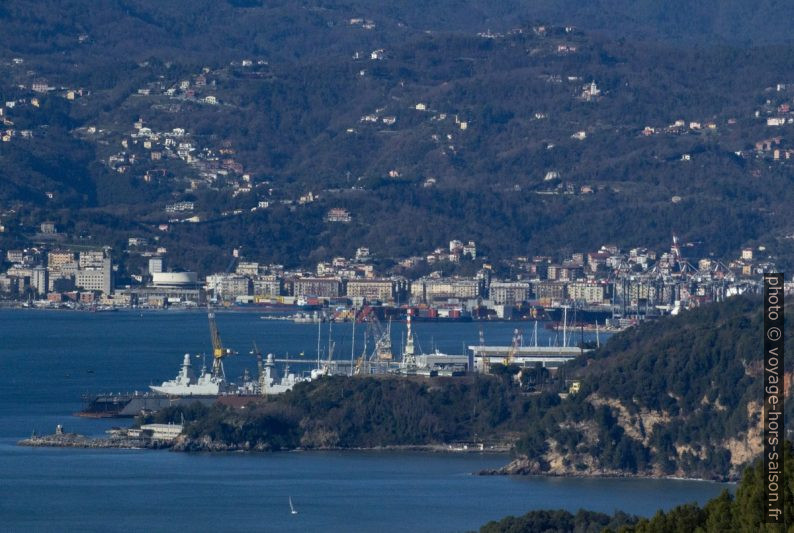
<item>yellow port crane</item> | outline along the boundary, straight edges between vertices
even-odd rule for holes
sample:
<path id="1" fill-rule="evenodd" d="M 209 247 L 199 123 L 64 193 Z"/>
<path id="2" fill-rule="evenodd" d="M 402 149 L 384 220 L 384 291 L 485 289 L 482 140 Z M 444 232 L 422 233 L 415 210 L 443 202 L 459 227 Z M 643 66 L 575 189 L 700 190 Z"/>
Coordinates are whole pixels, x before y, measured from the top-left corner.
<path id="1" fill-rule="evenodd" d="M 228 349 L 224 349 L 222 343 L 215 318 L 215 314 L 212 308 L 209 298 L 207 298 L 207 302 L 208 318 L 211 338 L 213 349 L 213 366 L 212 373 L 213 377 L 220 379 L 225 379 L 225 375 L 222 363 L 222 359 L 227 356 L 236 353 Z M 236 253 L 231 259 L 224 273 L 229 273 L 234 266 L 237 260 Z"/>
<path id="2" fill-rule="evenodd" d="M 212 373 L 215 378 L 225 378 L 222 362 L 223 358 L 234 353 L 231 350 L 223 348 L 219 332 L 215 318 L 215 314 L 210 306 L 208 306 L 208 316 L 210 332 L 213 348 L 213 366 Z"/>

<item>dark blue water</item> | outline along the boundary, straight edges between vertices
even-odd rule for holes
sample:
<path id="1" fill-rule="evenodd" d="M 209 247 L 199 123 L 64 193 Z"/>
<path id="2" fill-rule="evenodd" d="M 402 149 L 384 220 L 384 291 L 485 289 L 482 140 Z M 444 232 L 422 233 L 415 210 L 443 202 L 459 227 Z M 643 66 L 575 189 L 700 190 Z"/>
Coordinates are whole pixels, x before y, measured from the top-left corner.
<path id="1" fill-rule="evenodd" d="M 0 389 L 0 522 L 3 530 L 158 531 L 181 529 L 196 531 L 462 531 L 475 529 L 486 521 L 541 508 L 590 509 L 612 513 L 616 508 L 644 515 L 685 502 L 703 502 L 721 492 L 723 484 L 667 480 L 609 480 L 487 477 L 471 476 L 471 472 L 504 464 L 508 457 L 487 455 L 350 452 L 343 453 L 301 452 L 266 454 L 183 454 L 164 451 L 43 449 L 18 448 L 14 443 L 34 431 L 50 433 L 59 422 L 69 431 L 97 435 L 120 421 L 79 419 L 71 415 L 81 407 L 80 396 L 83 392 L 144 390 L 148 385 L 174 376 L 185 352 L 209 352 L 209 336 L 205 314 L 172 312 L 91 314 L 74 312 L 0 311 L 0 368 L 4 377 Z M 219 313 L 218 320 L 224 344 L 246 355 L 254 340 L 262 351 L 317 359 L 317 325 L 260 320 L 256 313 Z M 415 324 L 422 348 L 460 353 L 463 345 L 478 343 L 478 324 Z M 515 324 L 484 323 L 485 342 L 509 344 Z M 334 325 L 332 334 L 338 355 L 350 358 L 350 325 Z M 234 377 L 255 366 L 251 356 L 242 355 L 226 360 L 227 375 Z M 393 325 L 394 346 L 398 348 L 404 325 Z M 290 515 L 287 497 L 291 496 L 300 514 Z M 322 325 L 322 347 L 327 346 L 328 325 Z M 548 332 L 540 328 L 540 344 L 548 344 Z M 524 323 L 524 338 L 529 339 L 532 330 Z M 363 339 L 357 338 L 357 353 Z"/>

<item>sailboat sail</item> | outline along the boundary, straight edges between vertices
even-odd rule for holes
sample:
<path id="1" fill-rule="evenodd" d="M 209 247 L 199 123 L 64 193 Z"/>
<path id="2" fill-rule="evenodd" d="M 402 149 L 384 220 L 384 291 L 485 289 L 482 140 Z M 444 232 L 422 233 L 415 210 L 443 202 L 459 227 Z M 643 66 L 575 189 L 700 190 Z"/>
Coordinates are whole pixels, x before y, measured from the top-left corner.
<path id="1" fill-rule="evenodd" d="M 290 509 L 292 515 L 298 514 L 298 513 L 295 509 L 290 495 L 289 499 Z"/>

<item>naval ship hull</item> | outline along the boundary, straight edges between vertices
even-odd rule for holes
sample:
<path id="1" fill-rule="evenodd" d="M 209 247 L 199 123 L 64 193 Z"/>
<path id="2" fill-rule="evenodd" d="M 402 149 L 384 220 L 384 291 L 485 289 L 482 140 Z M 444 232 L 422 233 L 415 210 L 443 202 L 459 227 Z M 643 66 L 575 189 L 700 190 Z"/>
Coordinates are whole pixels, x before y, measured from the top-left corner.
<path id="1" fill-rule="evenodd" d="M 186 405 L 198 402 L 207 405 L 217 402 L 218 396 L 194 396 L 176 397 L 163 394 L 155 394 L 151 393 L 141 394 L 130 393 L 128 394 L 103 394 L 83 397 L 83 408 L 76 416 L 91 418 L 127 418 L 136 416 L 144 412 L 154 412 L 167 407 L 178 405 Z"/>

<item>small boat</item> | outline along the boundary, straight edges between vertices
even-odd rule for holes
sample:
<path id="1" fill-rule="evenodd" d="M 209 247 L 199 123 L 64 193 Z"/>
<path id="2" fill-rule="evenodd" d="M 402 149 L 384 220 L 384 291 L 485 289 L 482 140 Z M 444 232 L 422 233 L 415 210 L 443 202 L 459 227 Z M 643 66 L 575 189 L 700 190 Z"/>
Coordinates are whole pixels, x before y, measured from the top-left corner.
<path id="1" fill-rule="evenodd" d="M 297 515 L 298 513 L 298 512 L 294 507 L 291 498 L 291 496 L 289 496 L 289 501 L 291 513 L 293 515 Z"/>

